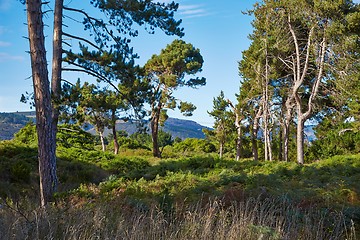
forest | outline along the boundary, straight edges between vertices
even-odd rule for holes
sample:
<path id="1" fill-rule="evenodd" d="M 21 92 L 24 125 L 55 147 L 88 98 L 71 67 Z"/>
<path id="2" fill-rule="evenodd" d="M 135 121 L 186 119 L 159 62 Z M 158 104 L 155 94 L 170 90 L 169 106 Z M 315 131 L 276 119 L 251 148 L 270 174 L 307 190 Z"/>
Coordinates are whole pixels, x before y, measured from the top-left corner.
<path id="1" fill-rule="evenodd" d="M 350 0 L 265 0 L 257 2 L 252 9 L 243 13 L 253 17 L 250 44 L 237 64 L 241 79 L 234 102 L 222 90 L 213 99 L 213 107 L 207 112 L 214 120 L 213 128 L 203 128 L 205 138 L 175 138 L 162 128 L 169 117 L 168 110 L 177 109 L 185 116 L 191 116 L 196 109 L 194 104 L 175 97 L 174 93 L 181 88 L 191 88 L 194 93 L 206 84 L 206 78 L 200 75 L 205 60 L 199 48 L 181 39 L 185 32 L 175 14 L 179 7 L 179 3 L 135 0 L 90 0 L 93 9 L 104 15 L 103 19 L 83 9 L 73 8 L 62 0 L 53 0 L 53 29 L 51 69 L 48 69 L 44 31 L 44 3 L 39 0 L 22 2 L 26 8 L 34 92 L 23 95 L 21 100 L 35 108 L 36 118 L 16 133 L 13 139 L 0 141 L 0 239 L 357 239 L 360 235 L 360 42 L 360 5 Z M 136 64 L 137 54 L 131 46 L 131 40 L 137 37 L 140 27 L 145 27 L 150 35 L 158 31 L 177 38 L 156 53 L 142 66 Z M 120 121 L 137 123 L 137 132 L 131 134 L 116 129 L 116 124 Z M 64 72 L 84 73 L 94 78 L 94 82 L 83 82 L 79 79 L 64 79 Z M 65 18 L 83 24 L 84 33 L 73 34 Z M 86 131 L 88 125 L 95 127 L 96 135 Z M 308 128 L 314 131 L 315 137 L 305 136 Z M 68 44 L 68 38 L 78 42 L 78 47 Z M 112 132 L 105 136 L 105 128 Z"/>

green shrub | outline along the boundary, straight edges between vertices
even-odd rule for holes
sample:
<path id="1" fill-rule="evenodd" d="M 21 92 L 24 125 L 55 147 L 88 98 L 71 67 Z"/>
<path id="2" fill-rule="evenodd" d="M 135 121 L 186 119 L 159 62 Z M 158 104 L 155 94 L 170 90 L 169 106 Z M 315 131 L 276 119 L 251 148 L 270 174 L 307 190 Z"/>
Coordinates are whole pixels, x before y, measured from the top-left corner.
<path id="1" fill-rule="evenodd" d="M 71 124 L 62 124 L 58 126 L 57 141 L 57 145 L 65 148 L 69 148 L 74 147 L 88 150 L 92 150 L 94 149 L 95 141 L 95 137 L 91 134 L 81 129 L 79 126 Z"/>
<path id="2" fill-rule="evenodd" d="M 10 167 L 11 180 L 15 182 L 26 182 L 30 180 L 30 174 L 32 169 L 30 165 L 27 162 L 23 161 L 16 161 L 16 162 L 12 164 L 11 169 Z"/>
<path id="3" fill-rule="evenodd" d="M 30 121 L 21 129 L 14 135 L 14 141 L 19 142 L 32 146 L 36 146 L 37 144 L 37 138 L 36 125 L 31 121 Z"/>
<path id="4" fill-rule="evenodd" d="M 178 152 L 191 153 L 195 152 L 200 153 L 207 153 L 216 152 L 216 148 L 214 144 L 207 140 L 203 139 L 188 138 L 180 142 L 178 142 L 174 144 L 174 150 Z"/>

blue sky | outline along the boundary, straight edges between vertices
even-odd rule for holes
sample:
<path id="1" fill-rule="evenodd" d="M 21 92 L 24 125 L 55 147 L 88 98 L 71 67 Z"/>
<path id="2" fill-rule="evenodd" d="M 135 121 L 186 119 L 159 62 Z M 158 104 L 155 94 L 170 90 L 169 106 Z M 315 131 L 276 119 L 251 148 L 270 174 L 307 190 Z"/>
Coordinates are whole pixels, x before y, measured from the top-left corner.
<path id="1" fill-rule="evenodd" d="M 175 95 L 180 99 L 193 102 L 198 108 L 192 117 L 186 118 L 207 126 L 212 126 L 213 119 L 208 116 L 207 111 L 211 111 L 213 98 L 219 95 L 221 89 L 229 99 L 235 100 L 235 93 L 239 91 L 240 78 L 238 74 L 238 62 L 241 58 L 242 51 L 247 49 L 250 43 L 247 37 L 251 32 L 251 17 L 242 14 L 241 12 L 251 8 L 255 1 L 235 0 L 220 1 L 216 0 L 179 0 L 180 6 L 176 17 L 184 20 L 182 25 L 185 29 L 185 36 L 183 40 L 191 43 L 200 50 L 204 58 L 203 72 L 199 75 L 207 78 L 207 85 L 196 90 L 192 89 L 179 89 Z M 0 93 L 0 112 L 26 111 L 30 109 L 28 105 L 20 103 L 20 95 L 26 92 L 32 92 L 32 82 L 29 56 L 26 52 L 28 48 L 27 34 L 25 7 L 17 1 L 11 0 L 0 0 L 0 80 L 1 84 Z M 155 35 L 150 35 L 145 32 L 140 32 L 140 36 L 132 40 L 132 45 L 141 58 L 137 61 L 142 66 L 152 55 L 157 53 L 174 39 L 158 31 Z M 51 27 L 52 18 L 49 14 L 44 20 L 50 27 L 47 27 L 47 37 L 48 51 L 51 52 Z M 76 75 L 65 75 L 68 80 L 75 81 L 79 76 L 83 82 L 89 78 L 84 74 Z M 181 114 L 175 111 L 169 111 L 170 117 L 185 118 Z M 64 3 L 74 6 L 80 2 L 68 0 Z M 82 29 L 73 29 L 69 26 L 69 32 L 76 33 Z M 51 0 L 50 6 L 54 6 Z M 48 61 L 52 60 L 49 55 Z"/>

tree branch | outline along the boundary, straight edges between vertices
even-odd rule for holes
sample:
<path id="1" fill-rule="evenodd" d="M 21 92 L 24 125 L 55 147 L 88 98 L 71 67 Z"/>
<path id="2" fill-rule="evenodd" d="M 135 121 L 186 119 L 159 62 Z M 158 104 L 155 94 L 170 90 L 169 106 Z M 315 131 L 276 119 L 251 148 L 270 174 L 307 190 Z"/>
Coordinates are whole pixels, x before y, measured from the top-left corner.
<path id="1" fill-rule="evenodd" d="M 84 38 L 76 36 L 63 32 L 63 35 L 68 37 L 73 38 L 78 40 L 83 41 L 87 43 L 95 48 L 101 52 L 103 52 L 103 50 L 90 41 Z"/>

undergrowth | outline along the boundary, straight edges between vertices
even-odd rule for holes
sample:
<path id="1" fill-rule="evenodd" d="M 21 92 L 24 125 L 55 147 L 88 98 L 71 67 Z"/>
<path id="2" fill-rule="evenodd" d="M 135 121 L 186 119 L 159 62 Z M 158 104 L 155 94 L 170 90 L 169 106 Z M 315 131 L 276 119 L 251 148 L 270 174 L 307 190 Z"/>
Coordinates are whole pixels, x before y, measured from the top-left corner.
<path id="1" fill-rule="evenodd" d="M 240 161 L 219 158 L 212 154 L 204 154 L 178 157 L 168 153 L 169 158 L 157 159 L 133 150 L 123 150 L 120 155 L 88 149 L 62 146 L 58 146 L 58 163 L 59 191 L 56 195 L 56 201 L 45 210 L 37 209 L 38 201 L 37 151 L 35 147 L 20 141 L 1 141 L 0 146 L 0 233 L 2 239 L 34 239 L 202 239 L 356 239 L 355 229 L 359 229 L 360 217 L 360 155 L 338 156 L 304 165 L 298 165 L 293 162 L 257 162 L 247 159 Z"/>

